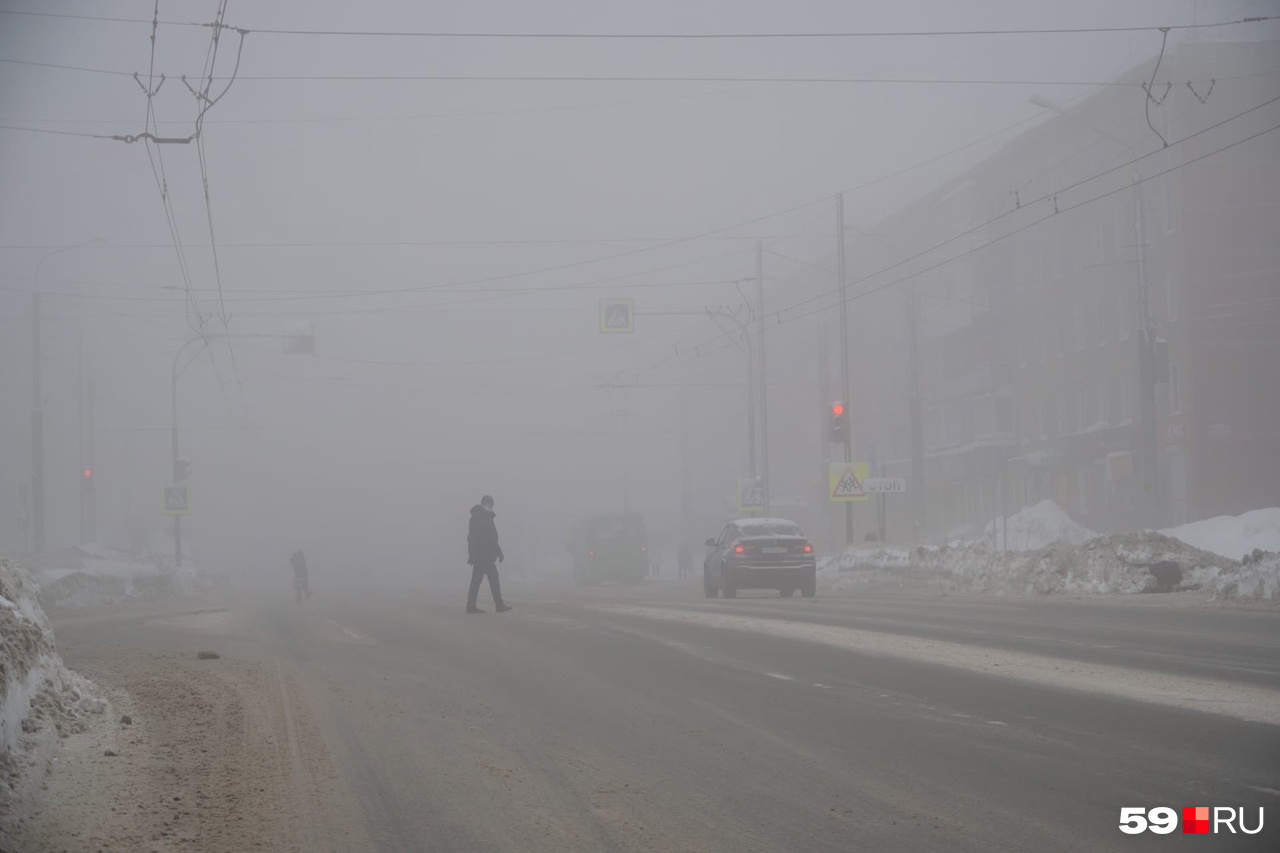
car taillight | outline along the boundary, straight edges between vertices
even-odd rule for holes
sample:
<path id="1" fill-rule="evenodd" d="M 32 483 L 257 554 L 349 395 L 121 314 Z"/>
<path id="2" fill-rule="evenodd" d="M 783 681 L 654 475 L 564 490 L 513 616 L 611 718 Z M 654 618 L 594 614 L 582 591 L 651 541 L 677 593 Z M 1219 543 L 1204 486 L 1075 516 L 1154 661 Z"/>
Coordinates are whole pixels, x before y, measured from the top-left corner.
<path id="1" fill-rule="evenodd" d="M 590 550 L 589 552 L 589 556 L 595 556 L 595 552 L 594 550 Z"/>
<path id="2" fill-rule="evenodd" d="M 745 553 L 746 549 L 743 545 L 738 545 L 734 547 L 734 553 L 741 554 Z"/>
<path id="3" fill-rule="evenodd" d="M 803 547 L 803 552 L 807 554 L 808 553 L 812 553 L 812 545 L 807 543 Z"/>

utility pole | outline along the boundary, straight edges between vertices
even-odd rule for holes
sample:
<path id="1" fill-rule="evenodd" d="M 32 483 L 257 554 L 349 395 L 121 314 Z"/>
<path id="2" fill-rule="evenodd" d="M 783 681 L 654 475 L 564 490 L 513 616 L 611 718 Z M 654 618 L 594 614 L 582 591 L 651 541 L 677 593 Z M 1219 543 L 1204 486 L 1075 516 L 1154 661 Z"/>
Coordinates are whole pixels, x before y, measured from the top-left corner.
<path id="1" fill-rule="evenodd" d="M 756 240 L 756 270 L 758 325 L 760 364 L 760 419 L 762 480 L 764 496 L 764 515 L 769 517 L 771 510 L 771 488 L 769 470 L 768 431 L 767 374 L 765 327 L 763 261 L 762 241 Z"/>
<path id="2" fill-rule="evenodd" d="M 31 488 L 33 508 L 33 553 L 42 553 L 45 548 L 45 501 L 43 408 L 41 382 L 41 321 L 40 316 L 41 302 L 38 290 L 38 273 L 37 269 L 37 290 L 32 293 L 33 397 L 31 419 L 32 463 L 32 479 Z"/>
<path id="3" fill-rule="evenodd" d="M 682 370 L 679 394 L 681 482 L 681 500 L 680 549 L 677 553 L 683 553 L 683 548 L 689 545 L 692 523 L 692 505 L 690 473 L 688 391 L 686 371 Z"/>
<path id="4" fill-rule="evenodd" d="M 79 334 L 77 351 L 78 357 L 77 388 L 78 432 L 79 498 L 79 544 L 83 545 L 87 543 L 87 523 L 86 500 L 87 478 L 84 474 L 86 467 L 85 440 L 85 388 L 84 365 L 84 343 L 83 334 Z"/>
<path id="5" fill-rule="evenodd" d="M 851 411 L 849 368 L 849 346 L 844 208 L 843 193 L 837 195 L 836 213 L 837 237 L 837 267 L 839 294 L 840 316 L 842 401 L 846 407 L 846 416 L 851 427 Z M 853 543 L 853 510 L 851 502 L 845 502 L 845 540 L 847 545 Z M 845 431 L 843 446 L 844 462 L 852 462 L 851 428 Z"/>
<path id="6" fill-rule="evenodd" d="M 914 277 L 909 283 L 908 298 L 908 314 L 910 349 L 910 389 L 909 412 L 911 424 L 911 488 L 914 513 L 915 539 L 918 543 L 926 529 L 926 512 L 927 504 L 924 492 L 924 447 L 920 382 L 920 367 L 916 293 Z"/>
<path id="7" fill-rule="evenodd" d="M 91 372 L 87 378 L 87 398 L 85 402 L 87 413 L 85 436 L 84 467 L 81 471 L 87 470 L 91 472 L 86 484 L 87 492 L 83 498 L 84 523 L 87 542 L 97 542 L 96 509 L 96 491 L 97 473 L 94 462 L 95 429 L 94 425 L 95 391 L 95 381 Z"/>
<path id="8" fill-rule="evenodd" d="M 179 372 L 177 366 L 178 360 L 182 353 L 191 342 L 202 338 L 194 338 L 181 348 L 174 362 L 174 366 L 171 376 L 171 413 L 172 417 L 171 436 L 171 446 L 172 480 L 175 485 L 179 482 L 180 474 L 180 458 L 177 393 Z M 182 564 L 181 526 L 182 516 L 175 513 L 173 517 L 173 527 L 175 566 L 180 568 Z"/>
<path id="9" fill-rule="evenodd" d="M 1135 216 L 1135 231 L 1137 248 L 1139 333 L 1137 337 L 1139 349 L 1138 356 L 1139 380 L 1139 445 L 1142 482 L 1145 500 L 1146 523 L 1156 527 L 1160 521 L 1160 492 L 1158 470 L 1158 432 L 1156 423 L 1154 333 L 1151 320 L 1150 291 L 1146 265 L 1146 248 L 1144 206 L 1142 184 L 1136 170 L 1131 177 L 1134 190 Z"/>

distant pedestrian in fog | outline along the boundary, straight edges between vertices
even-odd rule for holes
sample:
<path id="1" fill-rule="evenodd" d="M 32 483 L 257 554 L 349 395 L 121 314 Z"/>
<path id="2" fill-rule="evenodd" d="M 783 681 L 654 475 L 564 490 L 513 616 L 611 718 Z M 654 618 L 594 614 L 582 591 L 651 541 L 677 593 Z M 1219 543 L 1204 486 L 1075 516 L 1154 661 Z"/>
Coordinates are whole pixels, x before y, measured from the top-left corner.
<path id="1" fill-rule="evenodd" d="M 503 562 L 504 555 L 499 543 L 493 508 L 494 499 L 486 494 L 479 504 L 471 508 L 468 535 L 468 562 L 472 567 L 472 575 L 468 595 L 466 613 L 471 614 L 486 612 L 477 606 L 477 598 L 482 579 L 487 576 L 496 612 L 505 612 L 513 609 L 503 602 L 496 564 Z"/>
<path id="2" fill-rule="evenodd" d="M 301 550 L 296 550 L 292 555 L 290 560 L 293 571 L 293 584 L 298 602 L 310 596 L 308 570 L 304 554 Z"/>

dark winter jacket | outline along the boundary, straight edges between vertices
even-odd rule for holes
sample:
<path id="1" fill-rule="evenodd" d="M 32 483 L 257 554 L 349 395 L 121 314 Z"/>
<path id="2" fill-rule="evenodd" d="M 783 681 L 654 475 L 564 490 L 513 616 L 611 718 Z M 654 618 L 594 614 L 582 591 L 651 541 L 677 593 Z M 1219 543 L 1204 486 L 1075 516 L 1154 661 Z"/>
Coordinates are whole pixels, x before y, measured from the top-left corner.
<path id="1" fill-rule="evenodd" d="M 305 557 L 301 551 L 295 551 L 291 558 L 291 564 L 295 574 L 302 575 L 307 574 L 307 569 Z"/>
<path id="2" fill-rule="evenodd" d="M 494 511 L 477 504 L 471 510 L 468 537 L 468 562 L 472 564 L 483 563 L 491 563 L 502 560 L 504 556 L 499 544 Z"/>

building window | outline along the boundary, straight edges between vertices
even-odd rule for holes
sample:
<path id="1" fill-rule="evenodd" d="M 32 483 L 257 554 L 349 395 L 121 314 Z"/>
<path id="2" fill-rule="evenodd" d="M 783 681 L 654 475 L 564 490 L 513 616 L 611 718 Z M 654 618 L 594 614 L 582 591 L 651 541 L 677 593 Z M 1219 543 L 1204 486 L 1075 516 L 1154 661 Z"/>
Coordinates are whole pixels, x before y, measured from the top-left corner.
<path id="1" fill-rule="evenodd" d="M 1171 416 L 1178 414 L 1182 411 L 1182 375 L 1180 363 L 1171 361 L 1169 365 L 1169 382 L 1168 391 Z"/>
<path id="2" fill-rule="evenodd" d="M 1075 350 L 1080 351 L 1084 349 L 1086 345 L 1087 328 L 1086 313 L 1083 308 L 1078 308 L 1074 315 L 1075 332 L 1074 336 Z"/>
<path id="3" fill-rule="evenodd" d="M 1131 332 L 1132 315 L 1131 304 L 1132 295 L 1127 292 L 1122 291 L 1119 295 L 1117 303 L 1117 312 L 1118 340 L 1123 342 L 1129 339 Z"/>
<path id="4" fill-rule="evenodd" d="M 1079 513 L 1086 516 L 1092 514 L 1092 499 L 1091 486 L 1088 467 L 1082 467 L 1077 469 L 1078 499 L 1078 509 Z"/>
<path id="5" fill-rule="evenodd" d="M 1058 402 L 1057 397 L 1051 395 L 1044 401 L 1043 406 L 1042 428 L 1044 431 L 1044 437 L 1051 438 L 1055 438 L 1059 435 L 1058 406 Z"/>
<path id="6" fill-rule="evenodd" d="M 1176 280 L 1173 275 L 1167 275 L 1165 281 L 1165 285 L 1166 317 L 1168 322 L 1176 322 L 1178 319 L 1178 297 Z"/>
<path id="7" fill-rule="evenodd" d="M 1065 265 L 1066 243 L 1061 229 L 1055 229 L 1052 234 L 1050 242 L 1051 262 L 1051 275 L 1054 280 L 1060 280 L 1065 275 Z"/>
<path id="8" fill-rule="evenodd" d="M 1104 345 L 1112 339 L 1116 321 L 1115 316 L 1115 300 L 1111 297 L 1102 297 L 1097 304 L 1097 341 L 1099 345 Z"/>
<path id="9" fill-rule="evenodd" d="M 1173 182 L 1170 177 L 1166 175 L 1163 180 L 1162 185 L 1162 203 L 1164 224 L 1164 228 L 1166 235 L 1174 233 L 1176 226 L 1173 193 Z"/>

